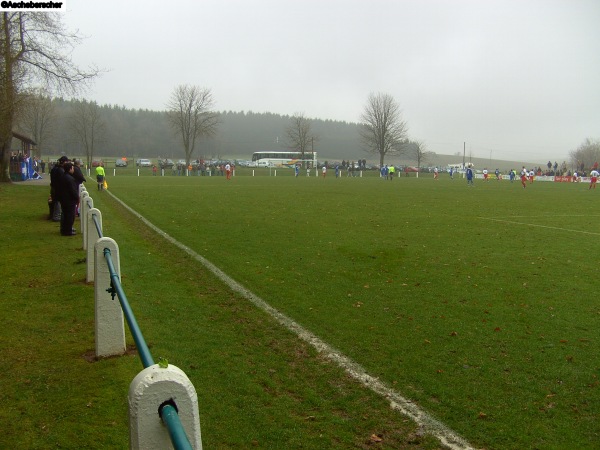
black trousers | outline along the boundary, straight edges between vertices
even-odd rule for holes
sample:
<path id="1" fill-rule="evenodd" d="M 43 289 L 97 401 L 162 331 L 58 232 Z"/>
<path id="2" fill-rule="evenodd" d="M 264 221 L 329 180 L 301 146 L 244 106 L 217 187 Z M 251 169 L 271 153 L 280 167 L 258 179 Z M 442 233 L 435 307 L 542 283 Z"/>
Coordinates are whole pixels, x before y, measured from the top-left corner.
<path id="1" fill-rule="evenodd" d="M 62 235 L 71 235 L 73 226 L 75 219 L 75 210 L 76 204 L 64 203 L 61 202 L 62 211 L 61 220 L 61 227 L 60 227 Z"/>

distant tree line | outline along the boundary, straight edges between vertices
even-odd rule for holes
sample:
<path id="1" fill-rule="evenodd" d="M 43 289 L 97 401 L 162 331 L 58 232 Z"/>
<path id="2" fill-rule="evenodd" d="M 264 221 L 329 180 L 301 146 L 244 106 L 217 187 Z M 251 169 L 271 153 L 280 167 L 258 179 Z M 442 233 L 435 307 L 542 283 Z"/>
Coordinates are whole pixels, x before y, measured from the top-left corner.
<path id="1" fill-rule="evenodd" d="M 16 129 L 38 143 L 38 156 L 46 158 L 63 154 L 91 159 L 90 157 L 127 158 L 214 159 L 249 159 L 255 151 L 273 151 L 290 149 L 307 152 L 317 151 L 318 160 L 331 162 L 361 161 L 368 152 L 385 164 L 392 156 L 408 161 L 414 161 L 418 167 L 423 167 L 437 155 L 428 151 L 423 141 L 409 139 L 406 125 L 394 99 L 384 94 L 371 94 L 360 124 L 329 120 L 309 119 L 299 112 L 291 116 L 268 113 L 218 111 L 218 125 L 213 132 L 199 136 L 194 146 L 185 150 L 181 135 L 174 131 L 167 111 L 136 110 L 116 105 L 100 105 L 90 100 L 52 98 L 42 90 L 35 90 L 24 98 L 24 106 Z M 571 166 L 579 169 L 592 167 L 600 158 L 600 141 L 588 139 L 569 154 Z M 90 140 L 90 132 L 95 137 Z"/>
<path id="2" fill-rule="evenodd" d="M 70 100 L 40 96 L 40 103 L 46 110 L 45 130 L 42 136 L 32 124 L 22 120 L 18 127 L 23 133 L 31 136 L 42 145 L 38 150 L 42 157 L 54 156 L 62 154 L 86 156 L 88 150 L 82 137 L 81 120 L 86 110 L 95 105 L 98 123 L 102 125 L 100 134 L 95 135 L 93 155 L 97 157 L 158 158 L 187 159 L 181 136 L 174 132 L 166 111 L 137 110 L 115 105 L 100 105 L 84 100 Z M 219 115 L 219 124 L 213 135 L 200 137 L 195 146 L 191 159 L 219 159 L 236 157 L 250 159 L 253 152 L 285 150 L 293 146 L 288 135 L 295 116 L 266 113 L 222 111 Z M 311 133 L 319 138 L 311 141 L 307 151 L 316 151 L 319 159 L 341 160 L 356 159 L 364 155 L 358 131 L 359 124 L 328 120 L 310 119 Z M 48 102 L 51 106 L 48 113 Z"/>

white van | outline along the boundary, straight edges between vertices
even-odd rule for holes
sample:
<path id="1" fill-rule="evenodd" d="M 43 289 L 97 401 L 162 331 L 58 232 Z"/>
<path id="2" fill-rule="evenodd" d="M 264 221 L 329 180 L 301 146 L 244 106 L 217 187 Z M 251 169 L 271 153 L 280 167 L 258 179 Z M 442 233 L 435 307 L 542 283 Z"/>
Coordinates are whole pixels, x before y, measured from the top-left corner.
<path id="1" fill-rule="evenodd" d="M 138 159 L 136 164 L 140 167 L 151 167 L 151 161 L 148 159 Z"/>

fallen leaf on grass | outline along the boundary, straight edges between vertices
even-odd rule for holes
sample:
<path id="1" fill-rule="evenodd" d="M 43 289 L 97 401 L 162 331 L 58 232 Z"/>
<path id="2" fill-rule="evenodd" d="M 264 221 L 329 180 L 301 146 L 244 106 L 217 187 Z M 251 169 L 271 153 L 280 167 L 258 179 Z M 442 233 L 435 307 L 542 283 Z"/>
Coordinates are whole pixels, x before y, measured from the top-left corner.
<path id="1" fill-rule="evenodd" d="M 371 441 L 374 442 L 382 442 L 383 439 L 380 437 L 374 434 L 372 434 L 370 438 Z"/>

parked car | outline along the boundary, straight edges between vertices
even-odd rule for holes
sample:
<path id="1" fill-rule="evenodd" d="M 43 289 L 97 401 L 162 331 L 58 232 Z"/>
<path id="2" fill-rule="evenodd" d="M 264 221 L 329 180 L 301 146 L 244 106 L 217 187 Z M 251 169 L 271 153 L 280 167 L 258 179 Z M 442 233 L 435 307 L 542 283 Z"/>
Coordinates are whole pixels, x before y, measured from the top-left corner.
<path id="1" fill-rule="evenodd" d="M 125 158 L 120 158 L 115 161 L 115 166 L 118 167 L 127 167 L 128 163 L 127 159 Z"/>
<path id="2" fill-rule="evenodd" d="M 148 159 L 138 159 L 136 163 L 138 167 L 151 167 L 151 161 Z"/>
<path id="3" fill-rule="evenodd" d="M 174 163 L 171 159 L 166 159 L 162 160 L 159 160 L 159 167 L 162 169 L 169 169 L 173 167 Z"/>
<path id="4" fill-rule="evenodd" d="M 104 162 L 100 159 L 96 158 L 97 159 L 93 159 L 92 163 L 92 167 L 104 166 Z"/>

